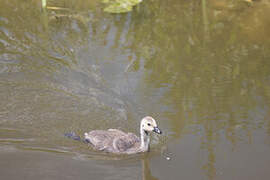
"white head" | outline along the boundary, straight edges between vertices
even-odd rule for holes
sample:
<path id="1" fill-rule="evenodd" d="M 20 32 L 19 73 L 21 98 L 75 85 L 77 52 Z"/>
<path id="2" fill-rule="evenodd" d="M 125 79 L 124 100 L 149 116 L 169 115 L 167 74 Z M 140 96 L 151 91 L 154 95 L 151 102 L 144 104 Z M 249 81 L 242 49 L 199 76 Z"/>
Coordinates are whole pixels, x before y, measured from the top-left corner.
<path id="1" fill-rule="evenodd" d="M 149 116 L 144 117 L 141 121 L 141 131 L 142 129 L 147 136 L 149 132 L 154 132 L 160 134 L 162 133 L 160 129 L 159 129 L 155 120 L 153 120 L 155 119 Z"/>

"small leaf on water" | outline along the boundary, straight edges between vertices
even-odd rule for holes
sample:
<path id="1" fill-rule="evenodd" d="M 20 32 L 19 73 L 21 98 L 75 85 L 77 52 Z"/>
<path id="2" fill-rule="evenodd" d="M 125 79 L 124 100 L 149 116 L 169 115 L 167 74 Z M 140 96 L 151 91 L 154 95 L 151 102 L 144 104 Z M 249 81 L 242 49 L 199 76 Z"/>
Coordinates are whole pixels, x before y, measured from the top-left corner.
<path id="1" fill-rule="evenodd" d="M 128 12 L 132 10 L 132 6 L 121 7 L 121 6 L 110 5 L 104 9 L 105 12 L 114 13 L 123 13 Z"/>
<path id="2" fill-rule="evenodd" d="M 101 1 L 105 4 L 107 4 L 107 8 L 106 6 L 104 9 L 105 12 L 114 13 L 123 13 L 131 11 L 133 7 L 134 6 L 140 3 L 141 2 L 143 1 L 141 0 L 103 0 Z"/>

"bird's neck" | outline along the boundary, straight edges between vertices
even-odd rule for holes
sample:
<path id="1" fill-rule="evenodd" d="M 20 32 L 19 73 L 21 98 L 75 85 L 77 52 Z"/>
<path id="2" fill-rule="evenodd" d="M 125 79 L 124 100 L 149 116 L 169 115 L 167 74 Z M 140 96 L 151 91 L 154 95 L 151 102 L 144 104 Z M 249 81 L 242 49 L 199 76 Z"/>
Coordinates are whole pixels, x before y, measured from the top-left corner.
<path id="1" fill-rule="evenodd" d="M 140 131 L 141 144 L 140 148 L 142 152 L 148 151 L 149 150 L 149 146 L 150 140 L 149 132 L 144 131 L 142 127 L 141 126 Z"/>

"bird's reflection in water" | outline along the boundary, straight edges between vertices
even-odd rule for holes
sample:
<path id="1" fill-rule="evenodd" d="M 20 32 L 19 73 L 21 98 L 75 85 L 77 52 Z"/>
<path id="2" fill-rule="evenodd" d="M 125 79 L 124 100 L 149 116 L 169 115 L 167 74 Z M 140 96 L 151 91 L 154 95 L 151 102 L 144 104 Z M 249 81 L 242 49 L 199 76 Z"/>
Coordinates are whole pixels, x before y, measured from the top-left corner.
<path id="1" fill-rule="evenodd" d="M 149 164 L 149 160 L 150 156 L 149 155 L 145 155 L 141 161 L 142 161 L 142 180 L 158 180 L 158 178 L 157 178 L 153 176 L 152 176 Z"/>

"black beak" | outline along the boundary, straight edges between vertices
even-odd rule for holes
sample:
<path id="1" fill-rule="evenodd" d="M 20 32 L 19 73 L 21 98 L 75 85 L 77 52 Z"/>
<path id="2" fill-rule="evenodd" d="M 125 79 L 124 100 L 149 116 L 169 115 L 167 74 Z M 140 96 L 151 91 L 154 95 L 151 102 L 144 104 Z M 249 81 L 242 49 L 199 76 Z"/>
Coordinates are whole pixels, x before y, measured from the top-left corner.
<path id="1" fill-rule="evenodd" d="M 154 127 L 153 132 L 160 134 L 162 134 L 162 132 L 158 127 Z"/>

